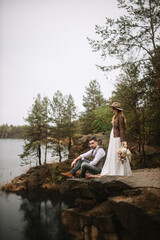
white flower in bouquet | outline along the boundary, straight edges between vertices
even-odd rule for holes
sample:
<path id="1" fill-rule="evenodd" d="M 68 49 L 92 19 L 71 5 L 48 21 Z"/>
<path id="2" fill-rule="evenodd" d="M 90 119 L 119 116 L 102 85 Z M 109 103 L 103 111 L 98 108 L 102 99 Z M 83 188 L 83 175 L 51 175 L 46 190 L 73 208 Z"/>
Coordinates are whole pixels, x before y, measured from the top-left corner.
<path id="1" fill-rule="evenodd" d="M 131 153 L 129 149 L 127 149 L 127 153 L 126 151 L 127 156 L 131 155 Z"/>
<path id="2" fill-rule="evenodd" d="M 126 153 L 126 149 L 127 148 L 123 147 L 121 149 L 122 154 L 125 154 Z"/>

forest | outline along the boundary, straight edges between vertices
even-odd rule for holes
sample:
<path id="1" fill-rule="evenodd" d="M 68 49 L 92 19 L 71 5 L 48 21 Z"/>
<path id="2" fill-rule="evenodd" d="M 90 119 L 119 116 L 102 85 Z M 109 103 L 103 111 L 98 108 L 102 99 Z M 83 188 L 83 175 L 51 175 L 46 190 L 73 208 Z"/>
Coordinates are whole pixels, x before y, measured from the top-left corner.
<path id="1" fill-rule="evenodd" d="M 65 141 L 70 152 L 72 144 L 72 136 L 79 135 L 102 132 L 108 136 L 111 129 L 111 123 L 112 113 L 110 107 L 113 101 L 120 102 L 127 120 L 127 141 L 136 142 L 138 146 L 139 156 L 141 160 L 141 167 L 146 167 L 145 152 L 145 145 L 155 146 L 160 144 L 160 48 L 160 0 L 117 0 L 118 7 L 125 10 L 126 14 L 115 20 L 107 17 L 104 26 L 95 25 L 95 39 L 88 38 L 89 44 L 93 52 L 98 52 L 100 58 L 105 59 L 107 55 L 113 57 L 117 60 L 117 64 L 113 65 L 106 64 L 103 66 L 96 66 L 99 70 L 103 71 L 106 76 L 108 72 L 118 69 L 121 71 L 116 79 L 112 95 L 108 100 L 103 97 L 100 85 L 96 79 L 90 81 L 89 85 L 85 87 L 83 98 L 84 111 L 79 113 L 71 94 L 63 95 L 60 90 L 54 93 L 52 100 L 46 96 L 42 98 L 38 92 L 28 113 L 25 126 L 12 126 L 4 125 L 0 126 L 0 138 L 24 138 L 25 142 L 24 151 L 20 158 L 24 158 L 31 154 L 37 156 L 41 166 L 41 146 L 44 145 L 47 152 L 51 138 L 54 142 L 61 162 L 61 151 Z M 105 81 L 110 81 L 107 77 Z"/>
<path id="2" fill-rule="evenodd" d="M 18 126 L 8 125 L 7 123 L 0 126 L 0 138 L 14 138 L 18 139 L 19 138 L 23 138 L 24 128 L 24 126 Z"/>

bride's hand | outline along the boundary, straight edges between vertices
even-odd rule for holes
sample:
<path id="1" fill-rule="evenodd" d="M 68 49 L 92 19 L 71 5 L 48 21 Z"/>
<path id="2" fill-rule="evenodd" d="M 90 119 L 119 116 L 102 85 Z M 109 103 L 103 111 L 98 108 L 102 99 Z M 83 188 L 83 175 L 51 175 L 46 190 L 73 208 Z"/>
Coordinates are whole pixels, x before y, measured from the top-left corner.
<path id="1" fill-rule="evenodd" d="M 45 138 L 48 140 L 52 140 L 52 138 L 50 137 Z"/>
<path id="2" fill-rule="evenodd" d="M 122 146 L 127 147 L 127 143 L 128 142 L 124 141 L 122 142 Z"/>

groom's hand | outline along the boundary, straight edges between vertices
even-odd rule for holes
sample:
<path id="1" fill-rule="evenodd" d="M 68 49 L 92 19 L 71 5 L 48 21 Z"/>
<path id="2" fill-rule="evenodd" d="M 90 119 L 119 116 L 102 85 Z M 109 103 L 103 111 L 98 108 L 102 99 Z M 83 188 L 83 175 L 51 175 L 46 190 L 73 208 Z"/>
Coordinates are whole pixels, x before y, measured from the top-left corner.
<path id="1" fill-rule="evenodd" d="M 81 159 L 81 156 L 78 156 L 76 159 L 75 158 L 71 164 L 71 167 L 74 167 L 79 160 Z"/>
<path id="2" fill-rule="evenodd" d="M 74 160 L 71 164 L 71 168 L 73 168 L 76 164 L 76 160 Z"/>

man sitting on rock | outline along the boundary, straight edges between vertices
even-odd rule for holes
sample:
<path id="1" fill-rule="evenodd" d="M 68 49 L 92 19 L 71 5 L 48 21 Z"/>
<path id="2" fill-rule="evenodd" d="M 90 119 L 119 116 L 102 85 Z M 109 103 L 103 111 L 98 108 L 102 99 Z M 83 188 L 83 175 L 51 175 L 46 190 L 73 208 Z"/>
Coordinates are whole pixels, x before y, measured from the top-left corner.
<path id="1" fill-rule="evenodd" d="M 91 150 L 85 153 L 80 155 L 75 159 L 73 161 L 71 164 L 71 168 L 70 172 L 64 173 L 62 173 L 62 175 L 72 178 L 73 176 L 77 177 L 79 173 L 75 173 L 80 169 L 81 169 L 81 177 L 84 178 L 85 176 L 86 171 L 87 171 L 95 175 L 98 174 L 100 174 L 105 160 L 105 150 L 98 145 L 98 140 L 94 137 L 90 139 L 89 143 Z M 92 157 L 94 159 L 91 161 L 87 160 L 88 157 Z"/>

